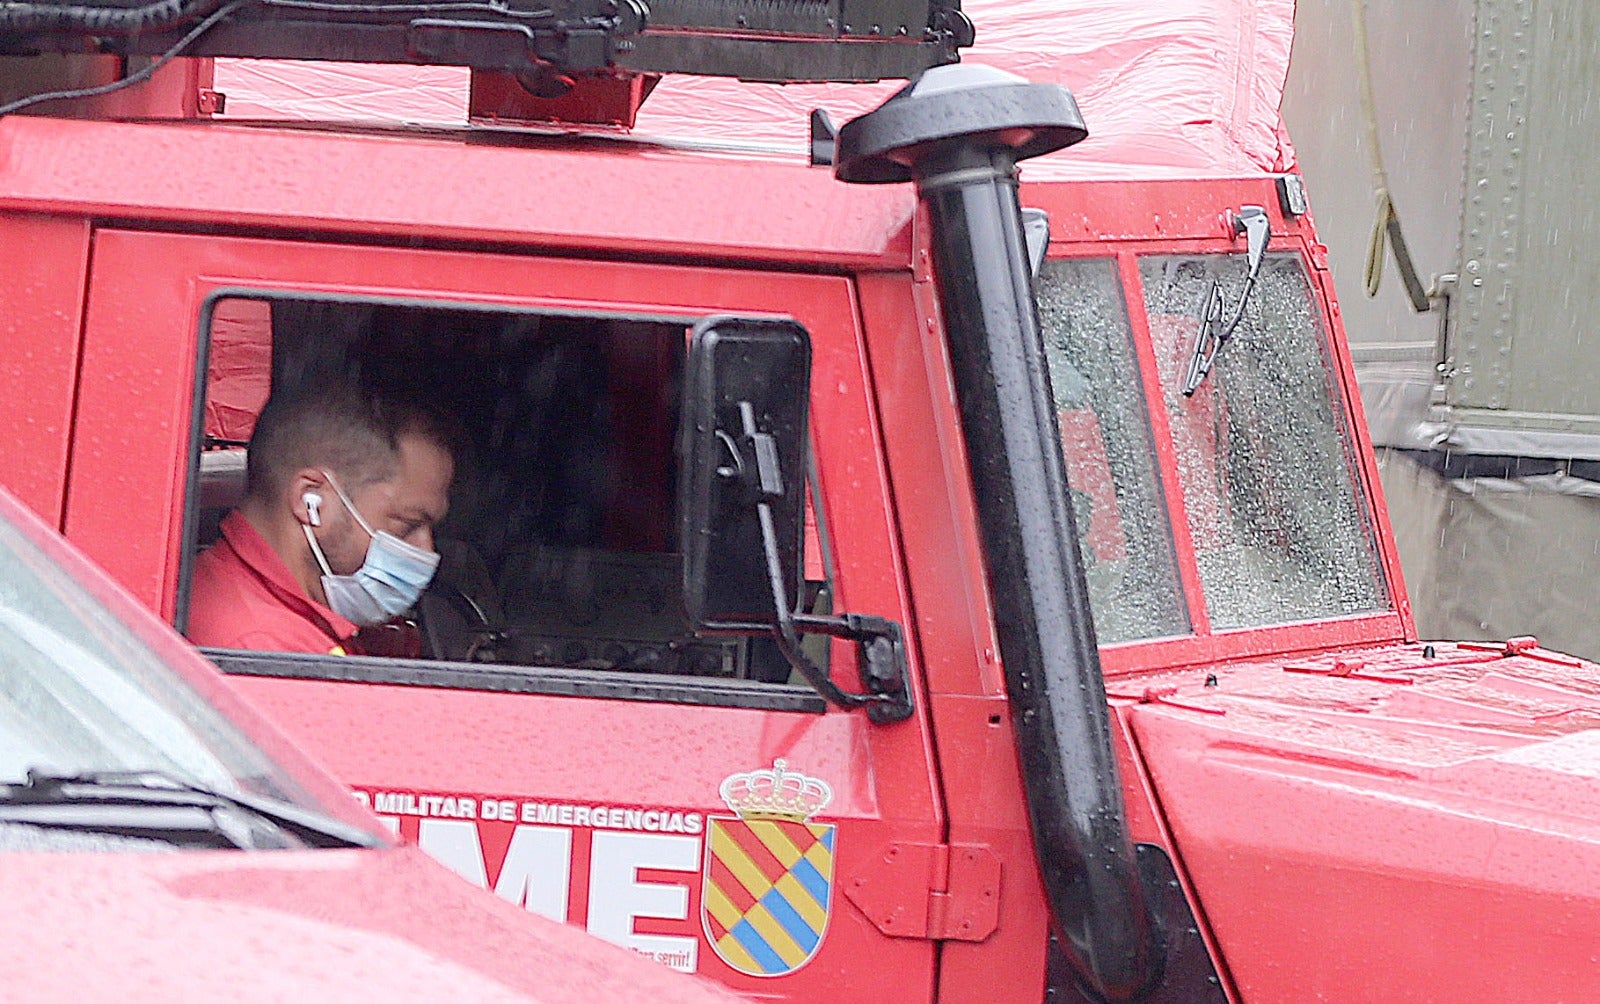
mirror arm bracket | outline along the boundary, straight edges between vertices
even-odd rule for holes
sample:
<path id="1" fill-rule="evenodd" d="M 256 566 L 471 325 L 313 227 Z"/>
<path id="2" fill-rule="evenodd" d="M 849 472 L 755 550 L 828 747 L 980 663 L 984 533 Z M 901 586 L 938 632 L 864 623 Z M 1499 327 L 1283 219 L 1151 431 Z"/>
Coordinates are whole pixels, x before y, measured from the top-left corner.
<path id="1" fill-rule="evenodd" d="M 846 696 L 867 698 L 867 717 L 876 724 L 887 724 L 907 720 L 914 711 L 908 677 L 908 664 L 903 633 L 899 624 L 891 619 L 871 615 L 846 613 L 835 617 L 796 614 L 790 619 L 798 631 L 827 635 L 857 642 L 862 678 L 868 690 L 867 694 Z"/>
<path id="2" fill-rule="evenodd" d="M 913 714 L 912 693 L 908 680 L 906 648 L 901 627 L 891 619 L 861 614 L 823 616 L 794 613 L 789 608 L 771 506 L 764 498 L 756 503 L 776 615 L 776 625 L 733 622 L 705 622 L 701 629 L 716 632 L 772 634 L 783 657 L 827 702 L 843 709 L 866 708 L 868 718 L 877 725 L 906 721 Z M 802 632 L 828 635 L 858 642 L 861 676 L 869 692 L 861 693 L 843 690 L 801 649 L 799 636 Z"/>

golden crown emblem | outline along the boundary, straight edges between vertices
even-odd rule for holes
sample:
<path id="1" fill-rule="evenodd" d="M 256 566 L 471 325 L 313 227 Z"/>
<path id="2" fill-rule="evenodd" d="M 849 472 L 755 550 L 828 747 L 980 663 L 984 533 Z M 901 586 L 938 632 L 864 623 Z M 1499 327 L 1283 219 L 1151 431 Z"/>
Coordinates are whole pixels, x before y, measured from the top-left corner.
<path id="1" fill-rule="evenodd" d="M 772 768 L 731 775 L 722 782 L 719 793 L 726 805 L 742 819 L 773 819 L 803 822 L 822 810 L 831 802 L 833 795 L 831 788 L 826 782 L 797 771 L 789 771 L 785 759 L 776 759 Z"/>

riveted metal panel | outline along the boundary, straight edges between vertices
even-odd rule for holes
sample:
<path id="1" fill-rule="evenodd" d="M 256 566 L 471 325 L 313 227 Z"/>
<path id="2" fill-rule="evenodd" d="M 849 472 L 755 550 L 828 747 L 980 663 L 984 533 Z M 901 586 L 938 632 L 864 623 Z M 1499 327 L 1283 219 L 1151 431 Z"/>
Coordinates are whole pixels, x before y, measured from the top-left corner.
<path id="1" fill-rule="evenodd" d="M 1589 83 L 1600 70 L 1600 53 L 1593 44 L 1600 30 L 1600 8 L 1588 0 L 1479 0 L 1462 233 L 1462 279 L 1448 347 L 1446 397 L 1455 421 L 1468 425 L 1530 433 L 1600 434 L 1600 385 L 1592 378 L 1597 346 L 1592 300 L 1600 286 L 1600 233 L 1595 227 L 1600 178 L 1594 167 L 1600 152 L 1600 111 L 1591 102 Z"/>
<path id="2" fill-rule="evenodd" d="M 1422 281 L 1441 274 L 1459 274 L 1447 315 L 1413 313 L 1390 260 L 1385 262 L 1384 287 L 1374 300 L 1362 295 L 1362 275 L 1374 209 L 1350 5 L 1342 0 L 1301 0 L 1296 11 L 1296 43 L 1283 105 L 1339 291 L 1376 444 L 1522 455 L 1600 458 L 1600 388 L 1587 375 L 1594 370 L 1593 290 L 1600 289 L 1600 227 L 1595 223 L 1600 137 L 1587 83 L 1600 74 L 1600 6 L 1589 0 L 1447 0 L 1421 5 L 1395 0 L 1367 0 L 1365 7 L 1376 124 L 1392 195 Z"/>
<path id="3" fill-rule="evenodd" d="M 1462 291 L 1455 309 L 1457 323 L 1448 351 L 1447 401 L 1453 405 L 1500 409 L 1508 407 L 1510 366 L 1522 265 L 1515 223 L 1522 218 L 1527 116 L 1529 105 L 1528 68 L 1535 0 L 1480 0 L 1475 45 L 1464 210 L 1462 220 Z"/>

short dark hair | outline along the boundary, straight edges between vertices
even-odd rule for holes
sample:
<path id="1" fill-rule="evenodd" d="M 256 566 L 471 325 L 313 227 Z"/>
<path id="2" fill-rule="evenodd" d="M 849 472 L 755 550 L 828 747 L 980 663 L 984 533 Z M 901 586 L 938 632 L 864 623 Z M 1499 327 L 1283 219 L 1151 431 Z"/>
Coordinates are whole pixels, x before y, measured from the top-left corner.
<path id="1" fill-rule="evenodd" d="M 347 492 L 393 476 L 397 469 L 400 436 L 419 435 L 455 457 L 460 439 L 450 418 L 413 399 L 359 390 L 325 388 L 303 393 L 273 393 L 256 422 L 247 453 L 247 497 L 270 500 L 279 494 L 295 473 L 305 468 L 324 468 L 333 472 Z"/>

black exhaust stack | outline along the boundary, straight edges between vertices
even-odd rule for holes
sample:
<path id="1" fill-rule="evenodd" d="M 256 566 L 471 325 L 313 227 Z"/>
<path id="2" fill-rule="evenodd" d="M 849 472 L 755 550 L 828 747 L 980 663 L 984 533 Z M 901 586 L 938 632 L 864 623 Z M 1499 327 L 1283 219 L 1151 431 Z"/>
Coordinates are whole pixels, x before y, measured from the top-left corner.
<path id="1" fill-rule="evenodd" d="M 836 174 L 846 182 L 879 183 L 913 180 L 930 216 L 936 281 L 976 497 L 988 577 L 1042 878 L 1061 942 L 1083 986 L 1106 1000 L 1128 1001 L 1157 981 L 1160 953 L 1136 864 L 1110 732 L 1109 716 L 1035 300 L 1016 180 L 1017 161 L 1072 145 L 1088 135 L 1072 96 L 1060 86 L 1031 84 L 989 66 L 959 65 L 932 69 L 875 110 L 844 125 L 839 135 Z"/>

